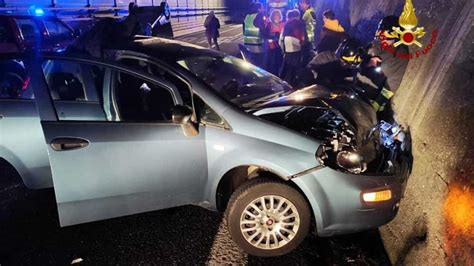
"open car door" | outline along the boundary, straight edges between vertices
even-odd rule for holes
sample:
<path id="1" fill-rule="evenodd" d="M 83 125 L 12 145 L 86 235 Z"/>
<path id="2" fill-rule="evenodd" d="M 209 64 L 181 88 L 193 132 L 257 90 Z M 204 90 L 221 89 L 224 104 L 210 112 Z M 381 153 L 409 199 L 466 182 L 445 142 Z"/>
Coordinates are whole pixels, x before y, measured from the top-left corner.
<path id="1" fill-rule="evenodd" d="M 164 80 L 157 80 L 144 72 L 88 58 L 71 58 L 51 56 L 29 64 L 35 94 L 52 170 L 54 186 L 61 226 L 65 226 L 182 205 L 201 202 L 202 188 L 207 176 L 207 161 L 203 130 L 196 137 L 186 137 L 180 126 L 172 123 L 171 118 L 172 108 L 177 104 L 182 104 L 182 98 L 173 85 Z"/>

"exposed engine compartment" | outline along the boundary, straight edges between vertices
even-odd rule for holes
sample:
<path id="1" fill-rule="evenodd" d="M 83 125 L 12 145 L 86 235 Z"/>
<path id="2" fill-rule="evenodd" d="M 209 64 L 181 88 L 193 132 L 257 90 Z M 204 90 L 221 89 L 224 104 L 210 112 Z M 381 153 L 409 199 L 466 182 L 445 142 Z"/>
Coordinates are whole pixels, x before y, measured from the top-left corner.
<path id="1" fill-rule="evenodd" d="M 382 121 L 373 127 L 370 131 L 363 134 L 358 134 L 362 129 L 352 124 L 336 109 L 326 106 L 294 106 L 285 108 L 272 108 L 256 111 L 254 115 L 279 124 L 314 138 L 322 142 L 316 153 L 316 158 L 321 164 L 337 170 L 348 172 L 352 174 L 363 174 L 392 175 L 399 164 L 399 154 L 405 150 L 409 149 L 409 145 L 405 145 L 405 134 L 400 126 Z"/>
<path id="2" fill-rule="evenodd" d="M 391 175 L 395 174 L 396 168 L 400 168 L 400 155 L 410 147 L 406 142 L 406 136 L 401 127 L 396 124 L 392 124 L 382 121 L 372 129 L 366 143 L 352 143 L 347 141 L 347 134 L 353 132 L 335 133 L 333 137 L 326 139 L 324 143 L 318 148 L 316 155 L 321 164 L 336 169 L 347 171 L 353 174 L 363 174 Z"/>

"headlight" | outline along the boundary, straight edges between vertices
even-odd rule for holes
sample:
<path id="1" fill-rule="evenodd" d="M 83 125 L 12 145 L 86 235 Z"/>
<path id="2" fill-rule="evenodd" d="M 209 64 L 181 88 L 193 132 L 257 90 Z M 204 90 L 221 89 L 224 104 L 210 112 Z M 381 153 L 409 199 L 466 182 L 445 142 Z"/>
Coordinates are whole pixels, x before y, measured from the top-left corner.
<path id="1" fill-rule="evenodd" d="M 362 157 L 358 154 L 354 152 L 346 151 L 343 151 L 339 152 L 336 158 L 337 163 L 340 167 L 345 169 L 350 172 L 355 174 L 359 174 L 365 171 L 366 171 L 367 167 L 366 163 L 364 162 Z"/>

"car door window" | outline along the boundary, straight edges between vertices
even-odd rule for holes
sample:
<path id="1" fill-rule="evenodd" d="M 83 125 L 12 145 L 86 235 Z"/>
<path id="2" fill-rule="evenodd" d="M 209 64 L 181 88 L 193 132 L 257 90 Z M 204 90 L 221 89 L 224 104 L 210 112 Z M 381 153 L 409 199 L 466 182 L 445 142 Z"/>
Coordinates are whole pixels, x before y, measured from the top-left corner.
<path id="1" fill-rule="evenodd" d="M 107 121 L 103 106 L 102 98 L 104 83 L 105 67 L 91 64 L 82 63 L 66 60 L 46 60 L 42 65 L 44 76 L 51 95 L 59 120 L 88 121 Z"/>
<path id="2" fill-rule="evenodd" d="M 26 70 L 24 63 L 20 60 L 7 59 L 5 60 L 0 60 L 0 99 L 29 100 L 34 100 L 34 95 L 32 89 L 29 85 L 30 78 Z"/>
<path id="3" fill-rule="evenodd" d="M 18 18 L 20 19 L 16 19 L 16 24 L 17 24 L 24 39 L 27 40 L 34 41 L 36 38 L 40 36 L 40 30 L 37 24 L 34 20 L 30 19 L 22 19 Z"/>
<path id="4" fill-rule="evenodd" d="M 120 57 L 119 62 L 152 75 L 156 78 L 164 81 L 174 86 L 179 93 L 183 101 L 184 105 L 192 106 L 192 102 L 191 89 L 189 85 L 181 78 L 171 73 L 167 70 L 155 63 L 144 59 L 133 57 Z"/>
<path id="5" fill-rule="evenodd" d="M 43 21 L 46 28 L 48 32 L 50 37 L 71 37 L 72 33 L 70 29 L 64 25 L 59 21 L 55 20 L 47 19 Z"/>
<path id="6" fill-rule="evenodd" d="M 54 101 L 84 101 L 86 100 L 84 76 L 81 69 L 81 64 L 71 61 L 47 60 L 43 65 L 44 74 L 50 90 L 51 96 Z"/>
<path id="7" fill-rule="evenodd" d="M 115 102 L 120 120 L 126 122 L 160 122 L 171 123 L 172 115 L 172 108 L 174 107 L 175 103 L 173 96 L 169 89 L 139 77 L 126 73 L 117 70 L 113 75 L 112 90 L 115 97 Z"/>

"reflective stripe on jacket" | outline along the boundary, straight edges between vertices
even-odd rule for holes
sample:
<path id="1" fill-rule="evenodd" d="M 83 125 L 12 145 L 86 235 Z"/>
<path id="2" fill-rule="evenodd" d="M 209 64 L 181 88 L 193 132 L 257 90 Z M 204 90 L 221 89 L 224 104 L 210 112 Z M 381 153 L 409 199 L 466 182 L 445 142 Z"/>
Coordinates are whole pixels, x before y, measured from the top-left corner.
<path id="1" fill-rule="evenodd" d="M 306 25 L 306 28 L 308 40 L 309 42 L 313 43 L 315 38 L 316 19 L 315 10 L 311 7 L 304 12 L 304 13 L 302 18 Z"/>
<path id="2" fill-rule="evenodd" d="M 260 34 L 260 29 L 254 25 L 255 20 L 258 14 L 250 14 L 246 16 L 244 23 L 244 43 L 247 44 L 263 44 L 264 41 Z"/>

